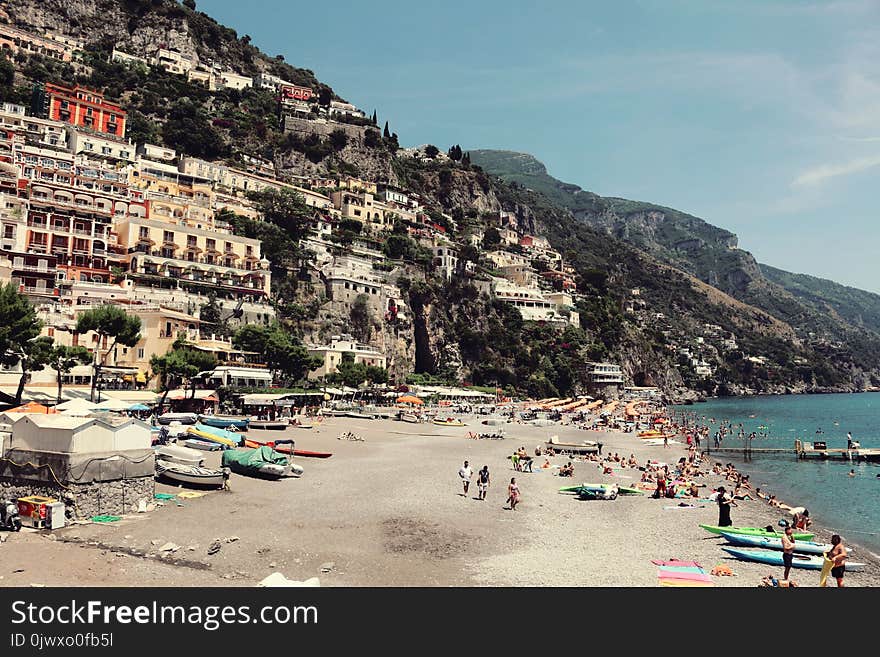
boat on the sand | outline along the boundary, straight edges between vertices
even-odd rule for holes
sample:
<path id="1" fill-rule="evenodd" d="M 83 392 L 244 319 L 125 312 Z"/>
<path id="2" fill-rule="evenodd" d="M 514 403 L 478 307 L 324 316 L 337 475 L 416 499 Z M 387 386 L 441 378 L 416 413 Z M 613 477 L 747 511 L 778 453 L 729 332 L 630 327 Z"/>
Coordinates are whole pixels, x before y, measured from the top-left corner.
<path id="1" fill-rule="evenodd" d="M 180 445 L 162 445 L 154 448 L 157 460 L 161 460 L 188 465 L 199 466 L 203 466 L 205 457 L 203 452 L 199 450 Z"/>
<path id="2" fill-rule="evenodd" d="M 752 550 L 741 548 L 735 548 L 723 547 L 722 549 L 736 558 L 743 561 L 748 561 L 777 566 L 783 566 L 783 552 L 774 550 Z M 793 554 L 792 567 L 797 568 L 816 570 L 821 570 L 825 561 L 822 556 L 799 554 Z M 861 571 L 866 564 L 859 562 L 853 562 L 846 560 L 846 571 Z"/>
<path id="3" fill-rule="evenodd" d="M 224 487 L 230 472 L 228 468 L 215 469 L 172 462 L 161 459 L 157 459 L 156 464 L 156 477 L 179 483 L 200 486 L 207 486 Z"/>
<path id="4" fill-rule="evenodd" d="M 248 426 L 250 429 L 284 431 L 289 425 L 288 420 L 284 419 L 282 420 L 251 420 Z"/>
<path id="5" fill-rule="evenodd" d="M 761 537 L 780 538 L 785 532 L 769 531 L 765 528 L 749 527 L 725 527 L 703 524 L 699 524 L 700 527 L 711 533 L 718 534 L 727 533 L 731 534 L 756 536 Z M 814 533 L 802 532 L 794 532 L 792 536 L 796 540 L 804 540 L 811 541 L 814 537 Z"/>
<path id="6" fill-rule="evenodd" d="M 226 415 L 207 415 L 203 414 L 198 416 L 198 419 L 202 424 L 217 428 L 228 429 L 232 427 L 240 431 L 247 431 L 251 421 L 249 417 L 244 416 Z"/>
<path id="7" fill-rule="evenodd" d="M 730 544 L 740 547 L 754 547 L 782 551 L 782 538 L 763 537 L 734 534 L 723 532 L 721 534 Z M 833 545 L 803 540 L 794 540 L 795 546 L 794 551 L 797 553 L 820 555 L 832 549 Z"/>
<path id="8" fill-rule="evenodd" d="M 436 425 L 443 426 L 454 426 L 456 427 L 465 426 L 461 420 L 451 417 L 443 418 L 439 418 L 435 417 L 432 422 Z"/>

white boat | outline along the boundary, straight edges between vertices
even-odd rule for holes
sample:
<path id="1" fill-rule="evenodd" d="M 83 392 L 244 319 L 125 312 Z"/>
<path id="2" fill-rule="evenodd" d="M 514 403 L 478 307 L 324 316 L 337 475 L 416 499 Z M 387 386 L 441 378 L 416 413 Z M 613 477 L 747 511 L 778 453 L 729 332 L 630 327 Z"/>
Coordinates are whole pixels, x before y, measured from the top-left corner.
<path id="1" fill-rule="evenodd" d="M 226 468 L 213 469 L 171 462 L 160 459 L 156 461 L 156 476 L 181 483 L 202 486 L 215 486 L 224 487 L 231 471 Z"/>
<path id="2" fill-rule="evenodd" d="M 416 414 L 404 412 L 405 413 L 401 413 L 399 419 L 402 421 L 412 423 L 420 423 L 420 418 Z"/>
<path id="3" fill-rule="evenodd" d="M 165 461 L 195 466 L 203 466 L 205 457 L 202 451 L 179 445 L 164 445 L 154 448 L 156 458 Z"/>
<path id="4" fill-rule="evenodd" d="M 157 419 L 160 425 L 168 425 L 174 422 L 179 422 L 188 425 L 195 424 L 199 417 L 194 413 L 167 413 L 160 415 Z"/>
<path id="5" fill-rule="evenodd" d="M 210 451 L 216 451 L 220 450 L 224 447 L 218 443 L 216 443 L 196 438 L 190 438 L 183 441 L 184 445 L 195 450 Z"/>

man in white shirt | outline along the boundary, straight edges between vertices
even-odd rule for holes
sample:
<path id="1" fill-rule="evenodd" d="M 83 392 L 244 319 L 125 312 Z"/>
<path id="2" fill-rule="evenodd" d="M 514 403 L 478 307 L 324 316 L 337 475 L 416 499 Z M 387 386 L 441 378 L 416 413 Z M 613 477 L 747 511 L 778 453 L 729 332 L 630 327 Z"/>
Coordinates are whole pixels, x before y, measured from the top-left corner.
<path id="1" fill-rule="evenodd" d="M 459 471 L 459 475 L 462 480 L 464 493 L 462 494 L 467 497 L 469 486 L 473 473 L 468 461 L 464 461 L 464 465 Z"/>

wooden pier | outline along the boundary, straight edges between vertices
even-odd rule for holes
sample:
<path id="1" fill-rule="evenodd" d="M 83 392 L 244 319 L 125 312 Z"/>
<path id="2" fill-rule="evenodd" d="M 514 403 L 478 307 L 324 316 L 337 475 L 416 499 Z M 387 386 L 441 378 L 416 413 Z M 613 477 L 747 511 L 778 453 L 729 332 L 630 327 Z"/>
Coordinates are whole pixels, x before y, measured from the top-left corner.
<path id="1" fill-rule="evenodd" d="M 795 440 L 794 449 L 780 448 L 753 448 L 750 442 L 741 447 L 711 447 L 707 445 L 705 452 L 708 456 L 713 453 L 724 454 L 739 454 L 749 460 L 753 455 L 770 454 L 786 454 L 793 455 L 800 459 L 817 458 L 825 460 L 831 459 L 835 460 L 880 462 L 880 449 L 874 448 L 830 448 L 817 447 L 813 444 L 807 443 L 800 440 Z"/>

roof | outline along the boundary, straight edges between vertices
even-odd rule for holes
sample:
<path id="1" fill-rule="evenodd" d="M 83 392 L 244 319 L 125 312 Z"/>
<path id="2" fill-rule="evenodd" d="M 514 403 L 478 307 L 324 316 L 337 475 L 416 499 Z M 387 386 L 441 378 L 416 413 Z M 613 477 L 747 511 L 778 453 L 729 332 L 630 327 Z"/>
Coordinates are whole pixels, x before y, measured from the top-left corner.
<path id="1" fill-rule="evenodd" d="M 79 417 L 62 414 L 27 414 L 23 416 L 22 421 L 26 418 L 30 419 L 34 424 L 41 428 L 45 428 L 79 430 L 95 423 L 97 419 L 86 417 Z"/>

